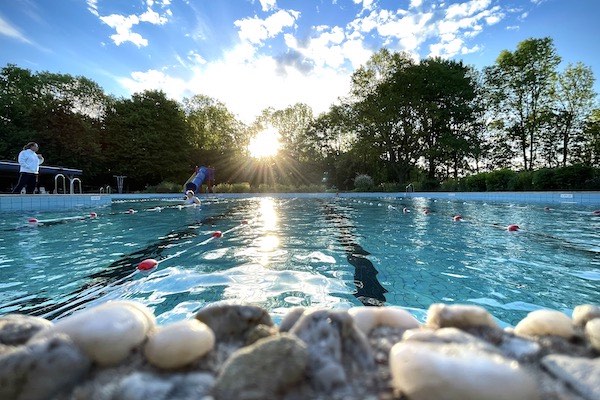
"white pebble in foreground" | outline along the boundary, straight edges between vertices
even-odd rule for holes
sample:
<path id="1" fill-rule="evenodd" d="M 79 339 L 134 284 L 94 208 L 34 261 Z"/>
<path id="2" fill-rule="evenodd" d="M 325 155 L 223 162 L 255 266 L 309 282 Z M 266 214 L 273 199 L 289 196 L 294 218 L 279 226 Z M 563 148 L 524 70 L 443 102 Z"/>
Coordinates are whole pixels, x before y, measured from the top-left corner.
<path id="1" fill-rule="evenodd" d="M 393 387 L 412 400 L 444 399 L 449 400 L 500 400 L 523 399 L 533 400 L 539 398 L 535 381 L 531 376 L 519 367 L 517 362 L 508 360 L 501 357 L 474 351 L 455 345 L 431 345 L 414 342 L 407 343 L 401 342 L 393 346 L 390 352 L 390 366 Z"/>
<path id="2" fill-rule="evenodd" d="M 205 324 L 195 319 L 177 322 L 160 328 L 155 332 L 149 336 L 148 342 L 146 343 L 144 353 L 148 361 L 155 366 L 164 369 L 171 369 L 183 367 L 204 355 L 214 348 L 215 342 L 215 337 L 213 331 Z"/>
<path id="3" fill-rule="evenodd" d="M 437 303 L 431 305 L 428 310 L 426 326 L 436 329 L 447 327 L 466 328 L 478 326 L 486 326 L 492 328 L 498 328 L 497 324 L 490 313 L 485 308 L 478 306 L 457 304 L 451 305 Z"/>
<path id="4" fill-rule="evenodd" d="M 596 351 L 600 352 L 600 318 L 596 318 L 587 322 L 585 328 L 585 333 L 589 340 L 591 345 Z"/>
<path id="5" fill-rule="evenodd" d="M 104 366 L 117 364 L 126 358 L 134 348 L 144 341 L 148 332 L 154 328 L 147 314 L 140 309 L 144 305 L 133 306 L 127 302 L 121 302 L 117 301 L 86 310 L 57 321 L 53 326 L 39 334 L 44 335 L 56 332 L 67 334 L 89 357 L 100 365 Z"/>
<path id="6" fill-rule="evenodd" d="M 575 307 L 572 313 L 572 317 L 574 325 L 581 327 L 585 327 L 586 323 L 591 320 L 595 318 L 600 318 L 600 307 L 595 305 L 587 304 L 583 304 L 585 305 L 580 305 Z"/>
<path id="7" fill-rule="evenodd" d="M 398 307 L 353 307 L 347 311 L 353 318 L 354 322 L 358 329 L 366 335 L 373 329 L 379 326 L 386 326 L 395 328 L 410 329 L 418 328 L 420 325 L 417 319 L 411 315 L 408 311 Z"/>
<path id="8" fill-rule="evenodd" d="M 514 333 L 520 336 L 540 336 L 551 335 L 560 336 L 568 339 L 575 335 L 575 330 L 574 330 L 571 318 L 561 312 L 553 310 L 544 310 L 531 311 L 527 316 L 516 325 L 514 329 Z"/>

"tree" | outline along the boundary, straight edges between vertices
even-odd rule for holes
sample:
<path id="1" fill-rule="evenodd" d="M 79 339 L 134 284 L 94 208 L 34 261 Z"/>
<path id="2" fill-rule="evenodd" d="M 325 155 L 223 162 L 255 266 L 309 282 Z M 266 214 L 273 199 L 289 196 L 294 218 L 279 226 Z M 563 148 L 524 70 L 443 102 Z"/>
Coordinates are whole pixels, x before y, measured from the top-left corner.
<path id="1" fill-rule="evenodd" d="M 494 121 L 501 124 L 506 140 L 512 141 L 519 150 L 523 161 L 523 167 L 529 171 L 535 167 L 537 146 L 540 140 L 540 130 L 545 121 L 543 117 L 548 115 L 552 105 L 551 91 L 556 74 L 556 69 L 560 61 L 551 38 L 541 39 L 528 39 L 519 43 L 516 50 L 512 52 L 505 50 L 501 52 L 494 65 L 485 69 L 486 87 L 490 103 L 494 107 L 495 115 Z"/>
<path id="2" fill-rule="evenodd" d="M 109 175 L 126 175 L 131 189 L 142 189 L 147 185 L 155 185 L 165 180 L 182 181 L 189 175 L 190 169 L 186 163 L 190 156 L 189 152 L 191 141 L 188 127 L 186 123 L 183 111 L 176 101 L 167 99 L 164 92 L 152 90 L 134 94 L 130 99 L 118 99 L 107 113 L 105 121 L 105 132 L 103 146 L 107 159 L 106 169 Z"/>
<path id="3" fill-rule="evenodd" d="M 590 67 L 586 66 L 581 63 L 574 64 L 576 65 L 569 64 L 563 73 L 558 75 L 557 83 L 553 93 L 557 103 L 557 108 L 555 112 L 556 120 L 561 140 L 562 154 L 562 167 L 567 166 L 570 143 L 573 139 L 577 140 L 575 144 L 582 148 L 582 137 L 581 132 L 586 121 L 591 112 L 596 95 L 593 89 L 594 81 L 594 76 Z"/>

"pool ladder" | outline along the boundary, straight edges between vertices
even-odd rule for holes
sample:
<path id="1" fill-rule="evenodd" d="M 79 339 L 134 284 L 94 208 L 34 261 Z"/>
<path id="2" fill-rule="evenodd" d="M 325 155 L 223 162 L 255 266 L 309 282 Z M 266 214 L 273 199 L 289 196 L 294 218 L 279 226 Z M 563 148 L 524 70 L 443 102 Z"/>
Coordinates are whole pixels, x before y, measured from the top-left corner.
<path id="1" fill-rule="evenodd" d="M 58 194 L 59 184 L 59 180 L 62 179 L 62 186 L 63 194 L 67 194 L 66 183 L 66 179 L 65 175 L 61 174 L 57 174 L 55 177 L 55 183 L 54 194 Z M 69 178 L 70 183 L 69 187 L 70 191 L 69 193 L 71 194 L 75 194 L 75 186 L 78 182 L 79 191 L 79 194 L 82 194 L 82 184 L 80 179 L 78 178 Z"/>

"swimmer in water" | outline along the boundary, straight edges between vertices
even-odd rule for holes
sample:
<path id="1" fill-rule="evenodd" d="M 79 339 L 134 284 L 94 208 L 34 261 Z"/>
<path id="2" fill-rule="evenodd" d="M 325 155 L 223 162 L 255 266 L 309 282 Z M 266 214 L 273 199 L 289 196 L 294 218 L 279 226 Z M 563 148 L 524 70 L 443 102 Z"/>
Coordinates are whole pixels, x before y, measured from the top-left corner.
<path id="1" fill-rule="evenodd" d="M 195 195 L 194 191 L 190 190 L 185 191 L 184 204 L 186 205 L 190 205 L 194 204 L 195 205 L 200 205 L 201 203 L 200 199 L 196 196 Z"/>

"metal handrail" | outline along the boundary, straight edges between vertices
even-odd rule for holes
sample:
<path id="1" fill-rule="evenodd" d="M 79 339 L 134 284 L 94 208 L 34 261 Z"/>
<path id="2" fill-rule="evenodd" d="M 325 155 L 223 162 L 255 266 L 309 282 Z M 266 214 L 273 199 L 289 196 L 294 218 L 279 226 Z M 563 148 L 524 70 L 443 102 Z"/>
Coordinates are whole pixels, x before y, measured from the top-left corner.
<path id="1" fill-rule="evenodd" d="M 80 179 L 75 177 L 75 178 L 70 179 L 70 194 L 75 194 L 75 183 L 78 182 L 79 184 L 79 194 L 82 194 L 82 184 Z"/>
<path id="2" fill-rule="evenodd" d="M 66 178 L 62 173 L 61 175 L 60 173 L 55 176 L 55 183 L 54 194 L 58 194 L 58 179 L 61 178 L 62 178 L 63 186 L 63 194 L 66 194 Z"/>
<path id="3" fill-rule="evenodd" d="M 414 187 L 412 183 L 410 183 L 406 186 L 405 193 L 409 193 L 409 188 L 411 193 L 412 191 L 414 194 Z"/>

